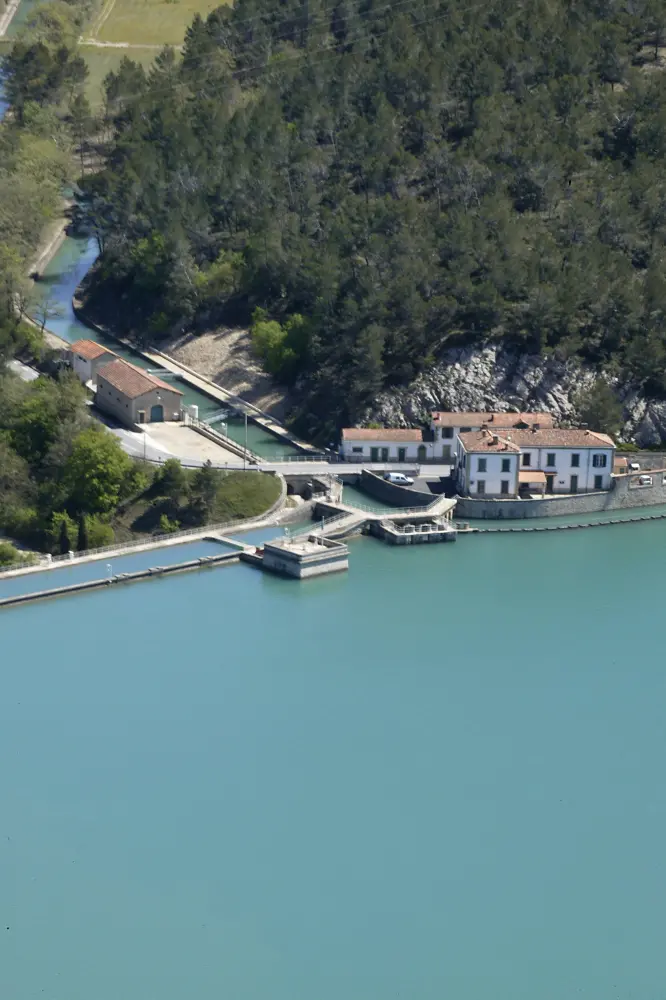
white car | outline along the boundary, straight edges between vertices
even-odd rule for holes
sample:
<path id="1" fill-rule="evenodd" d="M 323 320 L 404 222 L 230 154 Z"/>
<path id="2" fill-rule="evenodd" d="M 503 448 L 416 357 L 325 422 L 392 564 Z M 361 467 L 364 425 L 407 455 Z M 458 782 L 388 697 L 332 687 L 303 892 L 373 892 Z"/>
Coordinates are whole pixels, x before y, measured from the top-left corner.
<path id="1" fill-rule="evenodd" d="M 648 475 L 642 475 L 638 477 L 638 482 L 640 486 L 653 486 L 653 481 L 652 476 Z"/>
<path id="2" fill-rule="evenodd" d="M 640 464 L 637 462 L 633 462 L 629 463 L 629 470 L 632 472 L 639 472 L 640 470 Z"/>
<path id="3" fill-rule="evenodd" d="M 397 485 L 407 486 L 411 486 L 415 483 L 413 479 L 400 472 L 389 472 L 384 475 L 384 480 Z"/>

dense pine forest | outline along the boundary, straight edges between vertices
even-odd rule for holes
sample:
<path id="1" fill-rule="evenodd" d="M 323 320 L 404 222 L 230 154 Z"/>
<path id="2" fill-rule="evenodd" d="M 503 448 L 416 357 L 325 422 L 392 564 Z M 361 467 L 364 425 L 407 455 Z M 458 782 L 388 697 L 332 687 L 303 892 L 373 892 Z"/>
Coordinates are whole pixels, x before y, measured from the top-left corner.
<path id="1" fill-rule="evenodd" d="M 662 68 L 661 43 L 666 41 L 666 3 L 654 0 L 239 0 L 191 24 L 181 55 L 164 50 L 148 75 L 128 59 L 106 81 L 103 115 L 109 146 L 107 166 L 84 182 L 84 215 L 98 238 L 103 257 L 89 288 L 92 306 L 114 304 L 116 322 L 141 338 L 154 339 L 225 323 L 254 323 L 256 343 L 267 365 L 298 399 L 297 423 L 303 431 L 323 434 L 356 417 L 380 389 L 409 382 L 446 345 L 501 339 L 521 349 L 578 356 L 643 384 L 648 394 L 666 395 L 666 71 Z"/>

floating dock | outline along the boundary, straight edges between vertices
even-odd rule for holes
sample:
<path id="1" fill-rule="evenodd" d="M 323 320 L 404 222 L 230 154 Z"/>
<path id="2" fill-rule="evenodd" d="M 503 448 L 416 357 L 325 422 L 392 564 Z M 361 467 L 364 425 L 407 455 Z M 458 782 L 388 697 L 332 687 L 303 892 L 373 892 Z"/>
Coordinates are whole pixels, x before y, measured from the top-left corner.
<path id="1" fill-rule="evenodd" d="M 401 521 L 397 519 L 386 519 L 368 522 L 368 532 L 375 537 L 379 538 L 392 545 L 404 545 L 452 542 L 456 540 L 457 530 L 448 518 L 416 518 L 412 516 L 408 519 Z"/>

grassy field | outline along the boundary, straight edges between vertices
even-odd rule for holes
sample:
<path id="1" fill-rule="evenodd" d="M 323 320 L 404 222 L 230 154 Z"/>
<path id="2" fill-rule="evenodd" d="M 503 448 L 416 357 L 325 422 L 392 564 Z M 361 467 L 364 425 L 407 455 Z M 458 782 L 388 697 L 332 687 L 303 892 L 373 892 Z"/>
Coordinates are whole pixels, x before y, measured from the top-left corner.
<path id="1" fill-rule="evenodd" d="M 186 30 L 197 12 L 204 16 L 220 5 L 220 0 L 106 0 L 101 13 L 91 27 L 91 37 L 107 42 L 123 42 L 141 45 L 181 45 Z"/>
<path id="2" fill-rule="evenodd" d="M 121 61 L 125 56 L 141 64 L 147 69 L 155 58 L 157 52 L 154 48 L 108 49 L 82 44 L 81 52 L 85 59 L 89 70 L 89 74 L 86 84 L 86 94 L 92 106 L 97 109 L 102 103 L 102 84 L 106 74 L 117 69 Z"/>

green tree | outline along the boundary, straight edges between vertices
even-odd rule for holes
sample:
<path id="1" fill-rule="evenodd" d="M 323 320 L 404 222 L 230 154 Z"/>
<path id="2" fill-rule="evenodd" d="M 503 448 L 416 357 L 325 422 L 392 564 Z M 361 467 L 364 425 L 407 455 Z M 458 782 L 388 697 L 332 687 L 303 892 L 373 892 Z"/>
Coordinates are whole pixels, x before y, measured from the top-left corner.
<path id="1" fill-rule="evenodd" d="M 580 421 L 588 425 L 591 430 L 595 430 L 615 436 L 620 430 L 623 420 L 623 412 L 621 403 L 605 379 L 599 378 L 591 389 L 580 394 L 576 400 L 576 405 Z"/>
<path id="2" fill-rule="evenodd" d="M 191 495 L 194 503 L 204 520 L 209 520 L 214 512 L 216 498 L 220 480 L 219 474 L 212 466 L 210 459 L 199 469 L 193 475 L 191 486 Z"/>
<path id="3" fill-rule="evenodd" d="M 79 551 L 87 551 L 90 547 L 89 543 L 86 516 L 81 514 L 78 520 L 78 526 L 77 549 Z"/>
<path id="4" fill-rule="evenodd" d="M 63 484 L 71 509 L 79 513 L 105 514 L 112 511 L 117 505 L 133 463 L 123 451 L 118 440 L 105 429 L 93 426 L 79 434 L 74 443 L 71 455 L 63 471 Z"/>
<path id="5" fill-rule="evenodd" d="M 187 476 L 179 460 L 174 458 L 170 458 L 165 461 L 163 465 L 156 473 L 156 483 L 161 494 L 177 502 L 185 491 L 187 484 Z"/>

